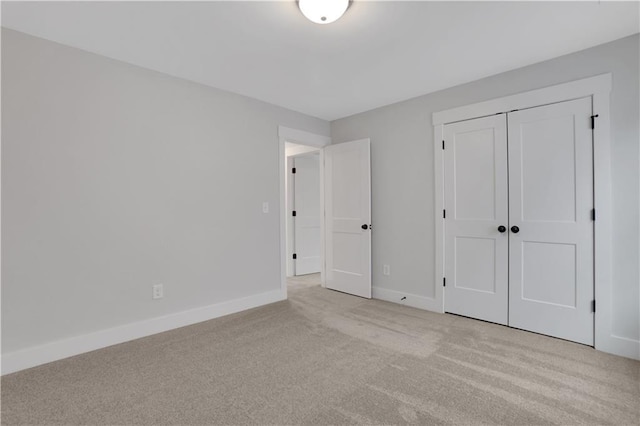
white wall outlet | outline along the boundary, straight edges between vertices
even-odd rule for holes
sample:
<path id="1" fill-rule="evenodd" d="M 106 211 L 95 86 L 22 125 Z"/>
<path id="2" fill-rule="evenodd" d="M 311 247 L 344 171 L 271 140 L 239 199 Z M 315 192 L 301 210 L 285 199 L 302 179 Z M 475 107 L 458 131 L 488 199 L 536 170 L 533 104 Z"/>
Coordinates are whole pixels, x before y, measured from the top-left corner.
<path id="1" fill-rule="evenodd" d="M 269 213 L 269 203 L 265 201 L 262 205 L 262 209 L 263 213 Z"/>
<path id="2" fill-rule="evenodd" d="M 163 284 L 157 284 L 152 286 L 152 298 L 155 299 L 159 299 L 163 298 Z"/>
<path id="3" fill-rule="evenodd" d="M 390 275 L 390 265 L 385 265 L 387 264 L 383 265 L 383 275 L 388 276 Z"/>

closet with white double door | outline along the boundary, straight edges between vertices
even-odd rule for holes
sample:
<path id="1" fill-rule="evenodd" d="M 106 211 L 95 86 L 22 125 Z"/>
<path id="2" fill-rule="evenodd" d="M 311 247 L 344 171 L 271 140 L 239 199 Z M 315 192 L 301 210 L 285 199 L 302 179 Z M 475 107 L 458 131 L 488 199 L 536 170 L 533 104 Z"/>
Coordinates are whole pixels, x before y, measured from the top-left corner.
<path id="1" fill-rule="evenodd" d="M 445 311 L 590 345 L 594 345 L 594 239 L 592 98 L 578 99 L 452 123 L 444 125 L 444 275 L 446 279 L 444 293 Z"/>

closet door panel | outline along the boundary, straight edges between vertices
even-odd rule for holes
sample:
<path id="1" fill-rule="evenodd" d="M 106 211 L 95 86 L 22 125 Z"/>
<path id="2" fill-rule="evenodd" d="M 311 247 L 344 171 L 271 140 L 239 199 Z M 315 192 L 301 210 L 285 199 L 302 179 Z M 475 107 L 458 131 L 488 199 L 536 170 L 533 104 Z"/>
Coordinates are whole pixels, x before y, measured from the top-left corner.
<path id="1" fill-rule="evenodd" d="M 593 344 L 593 316 L 591 305 L 593 298 L 593 225 L 591 214 L 593 206 L 593 178 L 592 137 L 590 125 L 591 98 L 576 100 L 509 113 L 508 120 L 510 249 L 509 254 L 509 325 L 515 327 L 591 345 Z"/>
<path id="2" fill-rule="evenodd" d="M 446 211 L 445 228 L 445 311 L 502 324 L 507 324 L 508 287 L 507 282 L 508 233 L 501 233 L 497 228 L 508 225 L 507 196 L 507 161 L 506 118 L 504 114 L 446 125 L 444 129 L 445 139 L 445 207 Z"/>

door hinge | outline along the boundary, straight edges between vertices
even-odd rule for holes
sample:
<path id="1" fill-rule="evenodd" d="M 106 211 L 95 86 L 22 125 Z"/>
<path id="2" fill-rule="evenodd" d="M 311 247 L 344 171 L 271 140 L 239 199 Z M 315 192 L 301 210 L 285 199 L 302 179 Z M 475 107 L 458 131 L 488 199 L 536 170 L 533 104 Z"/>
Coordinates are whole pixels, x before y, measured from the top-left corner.
<path id="1" fill-rule="evenodd" d="M 442 144 L 442 148 L 444 151 L 445 147 L 445 142 L 443 139 Z"/>
<path id="2" fill-rule="evenodd" d="M 596 311 L 596 301 L 594 300 L 592 300 L 591 305 L 591 311 L 595 313 Z"/>
<path id="3" fill-rule="evenodd" d="M 447 278 L 443 277 L 443 287 L 446 287 L 446 279 Z"/>
<path id="4" fill-rule="evenodd" d="M 294 253 L 293 255 L 293 259 L 296 260 L 297 258 L 297 254 Z"/>
<path id="5" fill-rule="evenodd" d="M 444 209 L 443 212 L 443 219 L 447 218 L 446 217 L 446 209 Z"/>
<path id="6" fill-rule="evenodd" d="M 591 211 L 591 217 L 592 221 L 595 221 L 596 219 L 596 211 L 597 210 L 593 209 Z"/>
<path id="7" fill-rule="evenodd" d="M 292 168 L 292 174 L 295 174 L 296 172 L 296 168 L 294 168 L 296 167 Z"/>
<path id="8" fill-rule="evenodd" d="M 595 129 L 595 118 L 596 118 L 600 115 L 596 114 L 591 116 L 591 129 Z"/>
<path id="9" fill-rule="evenodd" d="M 296 217 L 297 214 L 295 210 L 293 211 L 292 212 L 292 216 L 295 217 Z"/>

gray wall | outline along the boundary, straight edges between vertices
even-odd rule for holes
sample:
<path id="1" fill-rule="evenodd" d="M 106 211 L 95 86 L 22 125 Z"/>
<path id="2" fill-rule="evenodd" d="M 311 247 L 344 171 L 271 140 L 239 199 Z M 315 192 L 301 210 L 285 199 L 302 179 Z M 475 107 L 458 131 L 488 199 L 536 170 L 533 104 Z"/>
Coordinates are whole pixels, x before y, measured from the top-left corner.
<path id="1" fill-rule="evenodd" d="M 328 136 L 327 122 L 244 97 L 199 85 L 9 30 L 2 29 L 2 349 L 4 353 L 141 320 L 280 289 L 278 124 Z M 151 300 L 151 285 L 164 283 L 165 299 Z M 262 214 L 262 201 L 270 202 L 270 214 Z"/>
<path id="2" fill-rule="evenodd" d="M 611 43 L 427 95 L 332 122 L 331 133 L 334 143 L 370 137 L 372 153 L 372 212 L 375 231 L 373 235 L 373 286 L 426 297 L 434 296 L 434 181 L 432 113 L 438 111 L 609 72 L 613 72 L 613 89 L 611 100 L 613 199 L 613 334 L 635 340 L 640 338 L 639 294 L 640 290 L 639 257 L 639 113 L 639 35 L 634 35 Z M 382 264 L 391 264 L 391 276 L 382 276 Z"/>

